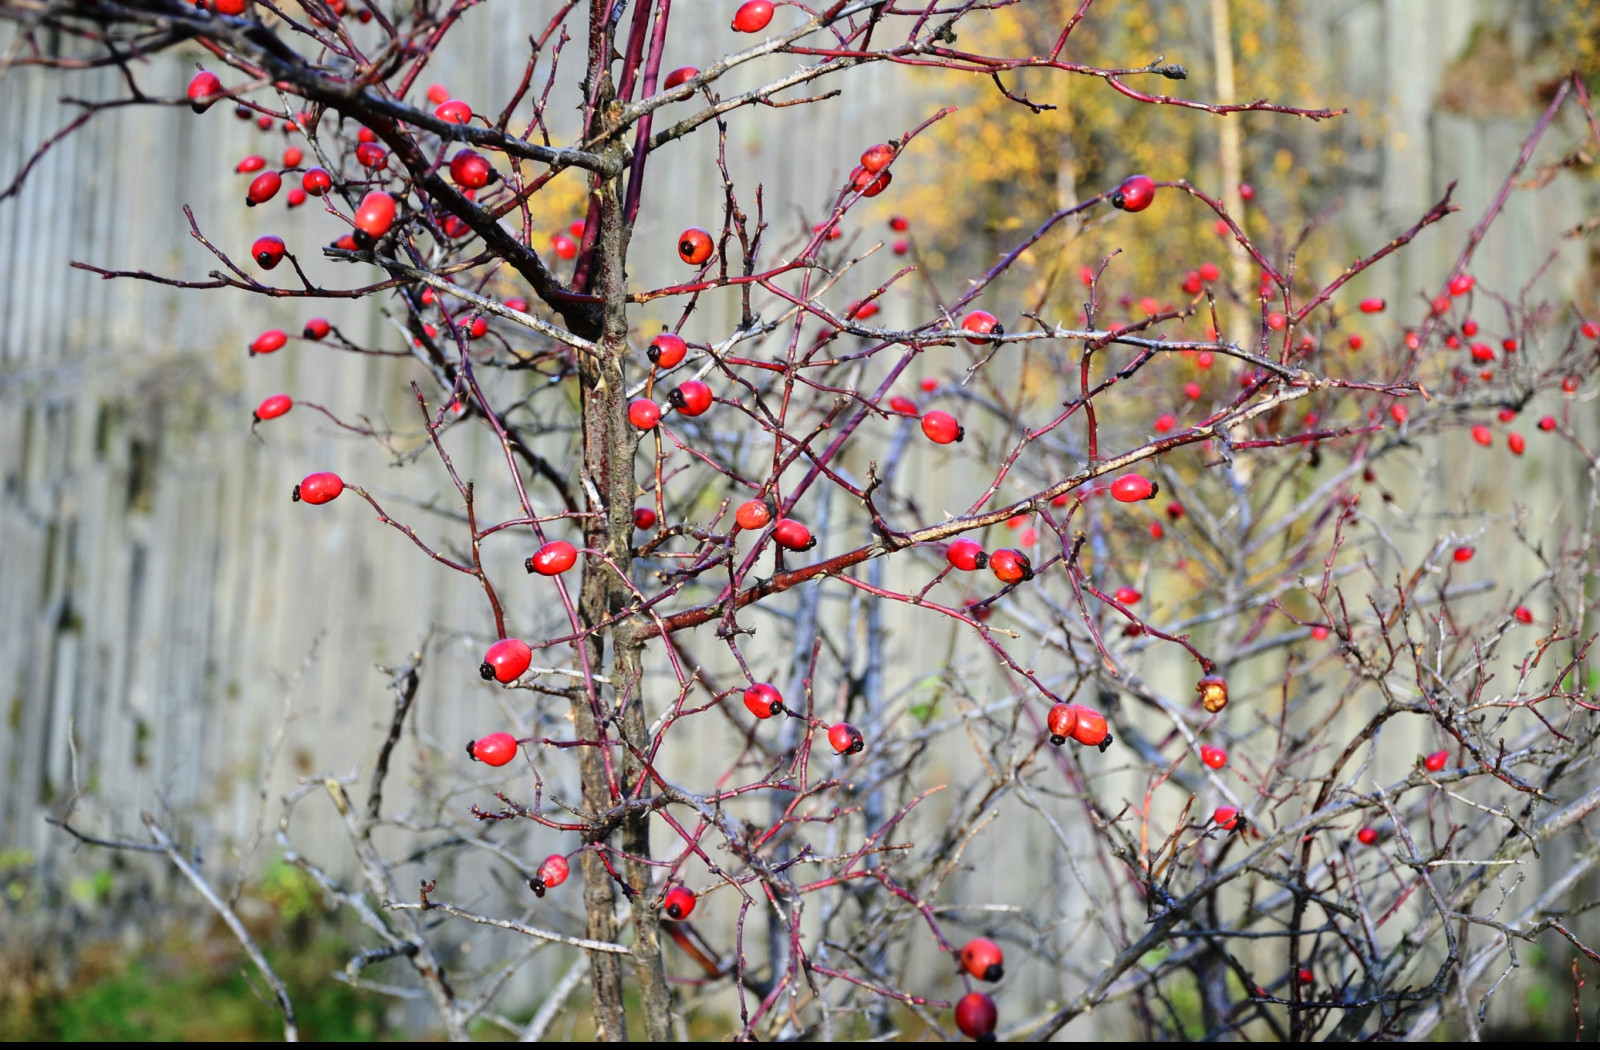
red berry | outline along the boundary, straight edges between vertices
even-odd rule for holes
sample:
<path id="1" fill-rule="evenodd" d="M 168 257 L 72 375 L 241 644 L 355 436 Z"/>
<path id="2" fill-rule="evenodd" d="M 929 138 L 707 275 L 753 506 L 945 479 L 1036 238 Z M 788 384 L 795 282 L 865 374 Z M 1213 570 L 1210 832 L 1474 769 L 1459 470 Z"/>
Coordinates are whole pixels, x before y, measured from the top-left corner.
<path id="1" fill-rule="evenodd" d="M 652 509 L 647 507 L 639 507 L 634 510 L 633 521 L 635 529 L 642 530 L 649 530 L 655 527 L 657 520 L 656 512 Z"/>
<path id="2" fill-rule="evenodd" d="M 670 369 L 680 363 L 686 355 L 687 345 L 681 337 L 671 332 L 662 332 L 652 340 L 645 354 L 653 364 L 662 369 Z"/>
<path id="3" fill-rule="evenodd" d="M 1165 512 L 1169 520 L 1174 521 L 1179 520 L 1185 516 L 1186 512 L 1182 504 L 1177 501 L 1170 501 L 1166 507 Z"/>
<path id="4" fill-rule="evenodd" d="M 1561 386 L 1564 393 L 1573 393 L 1577 391 L 1580 382 L 1576 376 L 1568 376 L 1563 379 Z"/>
<path id="5" fill-rule="evenodd" d="M 1314 983 L 1314 974 L 1309 968 L 1301 967 L 1297 973 L 1297 978 L 1299 983 L 1308 985 Z"/>
<path id="6" fill-rule="evenodd" d="M 1184 391 L 1187 398 L 1191 400 L 1198 400 L 1202 395 L 1202 389 L 1199 383 L 1191 381 L 1185 384 Z"/>
<path id="7" fill-rule="evenodd" d="M 743 692 L 743 700 L 746 707 L 756 718 L 765 720 L 785 711 L 780 692 L 771 683 L 756 683 Z"/>
<path id="8" fill-rule="evenodd" d="M 482 679 L 510 683 L 519 678 L 531 664 L 532 650 L 524 641 L 508 637 L 492 644 L 486 652 L 479 670 Z"/>
<path id="9" fill-rule="evenodd" d="M 868 198 L 877 196 L 889 187 L 893 177 L 892 172 L 884 171 L 875 174 L 859 166 L 852 170 L 850 177 L 850 188 Z"/>
<path id="10" fill-rule="evenodd" d="M 1471 433 L 1474 441 L 1479 444 L 1486 447 L 1492 445 L 1493 441 L 1493 435 L 1491 430 L 1486 425 L 1478 424 L 1473 426 Z"/>
<path id="11" fill-rule="evenodd" d="M 303 152 L 298 146 L 289 146 L 283 154 L 282 167 L 287 168 L 294 168 L 299 166 L 303 159 Z"/>
<path id="12" fill-rule="evenodd" d="M 668 399 L 672 406 L 684 415 L 692 417 L 698 416 L 707 411 L 713 402 L 713 394 L 708 384 L 698 380 L 689 380 L 671 392 Z"/>
<path id="13" fill-rule="evenodd" d="M 977 1041 L 991 1041 L 998 1018 L 997 1009 L 993 1001 L 986 993 L 972 992 L 961 998 L 955 1006 L 954 1016 L 957 1027 L 966 1036 Z"/>
<path id="14" fill-rule="evenodd" d="M 532 556 L 526 560 L 525 567 L 529 573 L 536 573 L 547 576 L 554 576 L 564 572 L 573 567 L 577 559 L 577 549 L 570 543 L 559 539 L 545 544 Z"/>
<path id="15" fill-rule="evenodd" d="M 773 537 L 778 545 L 792 551 L 801 552 L 809 550 L 815 546 L 816 541 L 804 524 L 793 519 L 784 518 L 779 520 L 774 528 Z"/>
<path id="16" fill-rule="evenodd" d="M 921 418 L 921 427 L 925 435 L 932 441 L 939 444 L 946 444 L 963 441 L 964 435 L 964 428 L 951 414 L 934 409 Z"/>
<path id="17" fill-rule="evenodd" d="M 889 226 L 892 231 L 901 232 L 908 230 L 909 226 L 909 221 L 904 215 L 894 215 L 889 220 Z"/>
<path id="18" fill-rule="evenodd" d="M 1448 759 L 1448 752 L 1445 750 L 1440 750 L 1426 756 L 1424 760 L 1424 766 L 1430 772 L 1438 772 L 1444 768 Z"/>
<path id="19" fill-rule="evenodd" d="M 981 345 L 991 341 L 981 337 L 986 335 L 1002 336 L 1004 331 L 993 314 L 983 310 L 974 310 L 966 315 L 961 322 L 961 329 L 981 336 L 977 338 L 970 336 L 966 337 L 970 344 Z"/>
<path id="20" fill-rule="evenodd" d="M 994 941 L 979 936 L 969 941 L 959 952 L 959 959 L 962 969 L 976 979 L 991 982 L 998 982 L 1003 976 L 1003 951 Z"/>
<path id="21" fill-rule="evenodd" d="M 292 492 L 292 501 L 318 505 L 327 503 L 338 497 L 344 489 L 344 483 L 338 475 L 331 472 L 317 472 L 307 476 Z"/>
<path id="22" fill-rule="evenodd" d="M 1363 845 L 1370 846 L 1376 843 L 1379 837 L 1378 832 L 1374 829 L 1370 827 L 1362 827 L 1357 834 L 1357 840 Z"/>
<path id="23" fill-rule="evenodd" d="M 896 413 L 915 417 L 920 413 L 914 401 L 904 396 L 896 395 L 890 399 L 889 406 L 892 411 Z"/>
<path id="24" fill-rule="evenodd" d="M 773 18 L 774 6 L 770 0 L 749 0 L 738 8 L 732 21 L 731 27 L 734 31 L 744 33 L 754 33 L 764 30 Z"/>
<path id="25" fill-rule="evenodd" d="M 1255 188 L 1248 182 L 1239 183 L 1239 193 L 1242 200 L 1248 202 L 1253 200 L 1255 196 Z"/>
<path id="26" fill-rule="evenodd" d="M 575 258 L 579 250 L 579 244 L 564 232 L 559 232 L 551 236 L 552 248 L 559 259 L 568 260 Z"/>
<path id="27" fill-rule="evenodd" d="M 1053 705 L 1047 717 L 1047 725 L 1050 735 L 1050 742 L 1058 747 L 1064 744 L 1067 738 L 1076 736 L 1080 707 L 1076 704 L 1058 703 Z"/>
<path id="28" fill-rule="evenodd" d="M 696 67 L 686 66 L 672 70 L 666 77 L 664 84 L 665 90 L 671 90 L 696 77 L 700 72 Z"/>
<path id="29" fill-rule="evenodd" d="M 1513 611 L 1513 615 L 1516 620 L 1524 625 L 1531 624 L 1534 618 L 1532 612 L 1525 606 L 1519 605 Z"/>
<path id="30" fill-rule="evenodd" d="M 292 209 L 304 204 L 307 196 L 304 190 L 299 187 L 291 187 L 286 197 L 286 206 Z"/>
<path id="31" fill-rule="evenodd" d="M 662 902 L 662 910 L 668 919 L 675 921 L 681 921 L 687 919 L 694 909 L 698 899 L 695 894 L 684 886 L 677 885 L 670 888 L 664 896 Z"/>
<path id="32" fill-rule="evenodd" d="M 894 159 L 897 151 L 895 146 L 887 143 L 879 143 L 868 148 L 860 157 L 860 166 L 869 173 L 877 173 L 888 167 Z"/>
<path id="33" fill-rule="evenodd" d="M 546 890 L 556 888 L 566 880 L 570 871 L 569 863 L 563 855 L 552 855 L 542 862 L 530 883 L 530 887 L 538 897 L 543 897 Z"/>
<path id="34" fill-rule="evenodd" d="M 249 354 L 253 356 L 259 354 L 270 354 L 280 349 L 286 344 L 287 334 L 281 330 L 273 329 L 261 333 L 254 342 L 249 345 Z"/>
<path id="35" fill-rule="evenodd" d="M 1190 270 L 1186 274 L 1181 286 L 1184 292 L 1191 295 L 1195 295 L 1201 292 L 1203 287 L 1201 276 L 1198 271 Z"/>
<path id="36" fill-rule="evenodd" d="M 1517 352 L 1518 347 L 1518 343 L 1516 339 L 1511 338 L 1507 338 L 1502 341 L 1502 347 L 1505 353 L 1509 354 Z"/>
<path id="37" fill-rule="evenodd" d="M 1453 559 L 1459 563 L 1464 563 L 1471 560 L 1475 552 L 1475 548 L 1468 546 L 1457 547 L 1453 552 Z"/>
<path id="38" fill-rule="evenodd" d="M 1490 362 L 1494 360 L 1494 353 L 1492 348 L 1488 344 L 1480 342 L 1475 342 L 1471 344 L 1470 350 L 1472 358 L 1476 361 L 1483 362 Z"/>
<path id="39" fill-rule="evenodd" d="M 480 316 L 472 319 L 470 322 L 466 321 L 461 322 L 460 327 L 465 332 L 469 339 L 479 339 L 488 333 L 488 323 L 486 319 Z"/>
<path id="40" fill-rule="evenodd" d="M 472 120 L 472 110 L 469 104 L 460 100 L 447 100 L 436 108 L 435 115 L 438 119 L 451 123 L 466 124 Z"/>
<path id="41" fill-rule="evenodd" d="M 1097 746 L 1103 751 L 1110 746 L 1112 740 L 1106 719 L 1100 712 L 1083 705 L 1073 705 L 1076 709 L 1076 724 L 1071 734 L 1072 738 L 1079 743 L 1086 746 Z"/>
<path id="42" fill-rule="evenodd" d="M 1539 420 L 1538 425 L 1539 429 L 1545 431 L 1551 431 L 1557 428 L 1558 423 L 1554 416 L 1545 416 Z"/>
<path id="43" fill-rule="evenodd" d="M 1431 303 L 1431 310 L 1436 315 L 1443 315 L 1449 311 L 1451 304 L 1449 296 L 1438 296 L 1433 299 Z"/>
<path id="44" fill-rule="evenodd" d="M 302 174 L 301 187 L 308 194 L 315 197 L 321 197 L 330 191 L 332 184 L 331 177 L 327 171 L 320 167 L 312 167 Z"/>
<path id="45" fill-rule="evenodd" d="M 1175 416 L 1169 413 L 1164 413 L 1156 418 L 1153 428 L 1156 433 L 1160 434 L 1164 434 L 1172 430 L 1175 426 L 1177 421 Z"/>
<path id="46" fill-rule="evenodd" d="M 1224 750 L 1206 745 L 1202 745 L 1200 749 L 1200 757 L 1203 764 L 1212 769 L 1219 769 L 1226 765 L 1227 759 L 1227 754 Z"/>
<path id="47" fill-rule="evenodd" d="M 1508 447 L 1513 454 L 1519 456 L 1523 455 L 1525 448 L 1525 438 L 1519 433 L 1513 432 L 1508 435 Z"/>
<path id="48" fill-rule="evenodd" d="M 388 155 L 385 149 L 374 142 L 368 142 L 358 145 L 356 152 L 356 159 L 365 168 L 375 171 L 384 168 L 388 162 Z"/>
<path id="49" fill-rule="evenodd" d="M 846 319 L 866 320 L 876 315 L 880 310 L 879 303 L 871 301 L 858 302 L 850 304 L 846 312 Z"/>
<path id="50" fill-rule="evenodd" d="M 459 186 L 469 189 L 478 189 L 488 185 L 495 178 L 495 172 L 489 161 L 475 150 L 464 149 L 455 154 L 450 163 L 449 168 L 451 179 Z"/>
<path id="51" fill-rule="evenodd" d="M 509 297 L 504 301 L 504 305 L 509 309 L 521 312 L 526 312 L 528 305 L 526 300 L 520 297 Z"/>
<path id="52" fill-rule="evenodd" d="M 828 739 L 835 752 L 842 755 L 858 753 L 864 749 L 864 738 L 858 729 L 848 723 L 840 722 L 831 726 L 828 731 Z"/>
<path id="53" fill-rule="evenodd" d="M 1459 274 L 1451 279 L 1448 286 L 1449 294 L 1456 297 L 1464 296 L 1470 292 L 1475 284 L 1475 279 L 1469 274 Z"/>
<path id="54" fill-rule="evenodd" d="M 1238 808 L 1224 805 L 1217 808 L 1213 814 L 1213 821 L 1224 830 L 1231 831 L 1235 829 L 1238 823 Z"/>
<path id="55" fill-rule="evenodd" d="M 187 89 L 187 94 L 192 110 L 197 114 L 205 112 L 223 94 L 223 88 L 218 77 L 210 71 L 202 70 L 191 79 Z"/>
<path id="56" fill-rule="evenodd" d="M 892 246 L 892 250 L 895 255 L 905 255 L 909 250 L 909 242 L 903 239 L 899 239 L 894 242 Z"/>
<path id="57" fill-rule="evenodd" d="M 1153 540 L 1159 540 L 1163 538 L 1164 534 L 1163 526 L 1158 521 L 1153 521 L 1149 523 L 1149 534 Z"/>
<path id="58" fill-rule="evenodd" d="M 1111 493 L 1116 500 L 1124 503 L 1150 499 L 1159 493 L 1159 485 L 1138 474 L 1129 474 L 1118 478 L 1111 484 Z"/>
<path id="59" fill-rule="evenodd" d="M 973 571 L 985 568 L 988 564 L 988 557 L 979 543 L 972 539 L 963 537 L 952 542 L 946 549 L 947 560 L 952 567 L 964 571 Z"/>
<path id="60" fill-rule="evenodd" d="M 278 417 L 285 414 L 292 408 L 293 402 L 287 395 L 280 394 L 266 398 L 255 411 L 253 419 L 257 422 Z"/>
<path id="61" fill-rule="evenodd" d="M 468 753 L 474 760 L 498 767 L 508 764 L 517 754 L 518 742 L 510 733 L 496 732 L 472 742 L 468 746 Z"/>
<path id="62" fill-rule="evenodd" d="M 354 237 L 349 234 L 345 234 L 336 239 L 332 246 L 338 250 L 349 251 L 354 251 L 359 250 Z"/>
<path id="63" fill-rule="evenodd" d="M 1459 350 L 1462 344 L 1460 339 L 1456 334 L 1451 334 L 1445 339 L 1445 344 L 1448 349 L 1455 350 Z"/>
<path id="64" fill-rule="evenodd" d="M 1389 413 L 1397 424 L 1406 424 L 1408 417 L 1408 410 L 1406 406 L 1402 404 L 1397 403 L 1390 406 Z"/>
<path id="65" fill-rule="evenodd" d="M 1212 263 L 1204 263 L 1199 270 L 1199 275 L 1202 281 L 1209 283 L 1217 281 L 1220 277 L 1220 271 L 1219 267 Z"/>
<path id="66" fill-rule="evenodd" d="M 358 231 L 374 241 L 386 234 L 391 228 L 396 216 L 396 202 L 390 194 L 380 190 L 375 190 L 366 194 L 355 214 L 354 225 Z"/>
<path id="67" fill-rule="evenodd" d="M 1475 320 L 1468 318 L 1461 324 L 1461 333 L 1468 338 L 1475 337 L 1479 330 L 1479 325 Z"/>
<path id="68" fill-rule="evenodd" d="M 1594 339 L 1600 339 L 1600 325 L 1593 321 L 1586 320 L 1582 324 L 1580 329 L 1581 333 L 1585 338 Z"/>
<path id="69" fill-rule="evenodd" d="M 428 101 L 436 105 L 444 103 L 450 98 L 450 94 L 446 86 L 440 83 L 433 83 L 428 86 L 426 96 Z"/>
<path id="70" fill-rule="evenodd" d="M 247 190 L 246 205 L 250 207 L 267 202 L 278 193 L 282 183 L 281 177 L 277 171 L 266 171 L 256 177 L 252 182 Z"/>
<path id="71" fill-rule="evenodd" d="M 282 239 L 274 235 L 267 235 L 257 239 L 251 246 L 251 255 L 262 269 L 270 270 L 277 266 L 285 254 L 286 248 Z"/>
<path id="72" fill-rule="evenodd" d="M 1114 595 L 1115 599 L 1120 603 L 1124 605 L 1129 605 L 1134 604 L 1140 601 L 1142 597 L 1141 593 L 1137 590 L 1131 587 L 1125 587 L 1118 588 Z"/>
<path id="73" fill-rule="evenodd" d="M 939 382 L 936 378 L 930 377 L 926 377 L 920 381 L 919 387 L 923 392 L 928 393 L 934 392 L 939 387 Z"/>
<path id="74" fill-rule="evenodd" d="M 1365 313 L 1375 313 L 1382 312 L 1386 306 L 1386 301 L 1382 298 L 1368 298 L 1361 301 L 1358 308 Z"/>
<path id="75" fill-rule="evenodd" d="M 763 528 L 775 517 L 776 511 L 770 502 L 762 500 L 750 500 L 740 506 L 736 511 L 735 518 L 738 525 L 749 532 Z"/>
<path id="76" fill-rule="evenodd" d="M 236 167 L 236 173 L 252 173 L 262 171 L 266 165 L 266 159 L 259 155 L 248 155 Z"/>
<path id="77" fill-rule="evenodd" d="M 1348 348 L 1352 351 L 1358 351 L 1364 346 L 1364 340 L 1362 336 L 1358 334 L 1353 334 L 1348 337 L 1347 344 Z"/>
<path id="78" fill-rule="evenodd" d="M 1026 555 L 1014 549 L 1002 548 L 989 554 L 988 559 L 989 568 L 1002 583 L 1009 585 L 1029 581 L 1034 575 L 1030 562 Z"/>
<path id="79" fill-rule="evenodd" d="M 712 256 L 713 244 L 711 235 L 704 229 L 697 227 L 692 227 L 681 233 L 678 244 L 678 253 L 684 262 L 691 265 L 699 265 L 704 263 Z"/>
<path id="80" fill-rule="evenodd" d="M 210 0 L 211 5 L 218 13 L 233 16 L 238 16 L 243 14 L 247 8 L 248 0 Z"/>
<path id="81" fill-rule="evenodd" d="M 660 419 L 661 409 L 656 403 L 648 399 L 640 398 L 630 403 L 628 413 L 630 423 L 636 428 L 642 430 L 650 430 L 656 427 Z"/>
<path id="82" fill-rule="evenodd" d="M 1142 211 L 1152 202 L 1155 189 L 1154 181 L 1142 174 L 1135 174 L 1124 180 L 1111 196 L 1112 205 L 1121 210 L 1132 212 Z"/>
<path id="83" fill-rule="evenodd" d="M 1328 627 L 1321 625 L 1314 625 L 1310 631 L 1311 638 L 1316 641 L 1323 641 L 1327 639 L 1330 633 Z"/>

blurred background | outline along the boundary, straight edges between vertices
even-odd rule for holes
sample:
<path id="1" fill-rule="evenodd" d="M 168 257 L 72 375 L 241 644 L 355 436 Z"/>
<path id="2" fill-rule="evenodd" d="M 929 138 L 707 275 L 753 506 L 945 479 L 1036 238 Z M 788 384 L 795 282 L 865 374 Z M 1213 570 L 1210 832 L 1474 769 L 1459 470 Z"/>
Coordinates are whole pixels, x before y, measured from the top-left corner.
<path id="1" fill-rule="evenodd" d="M 106 838 L 148 841 L 139 814 L 157 813 L 217 872 L 247 873 L 240 903 L 295 989 L 307 1033 L 328 1038 L 410 1034 L 426 1016 L 323 976 L 343 965 L 358 934 L 326 916 L 320 892 L 282 858 L 275 801 L 309 778 L 369 770 L 392 704 L 388 670 L 420 654 L 426 666 L 413 727 L 416 754 L 454 754 L 506 702 L 472 673 L 493 630 L 480 596 L 353 506 L 318 514 L 290 503 L 289 489 L 310 470 L 338 470 L 439 535 L 437 472 L 417 461 L 408 359 L 349 355 L 307 342 L 256 360 L 245 349 L 258 332 L 323 316 L 366 343 L 404 347 L 381 299 L 311 304 L 95 278 L 70 261 L 201 280 L 217 263 L 186 231 L 184 204 L 213 243 L 236 255 L 268 228 L 284 237 L 315 280 L 350 281 L 315 250 L 339 231 L 314 207 L 244 210 L 237 160 L 289 144 L 218 107 L 200 120 L 180 106 L 103 113 L 42 158 L 17 196 L 0 203 L 0 908 L 0 1036 L 8 1038 L 273 1038 L 277 1016 L 241 971 L 242 957 L 165 864 L 80 846 L 44 819 L 74 804 L 77 825 Z M 1263 244 L 1301 246 L 1319 282 L 1410 226 L 1453 182 L 1462 211 L 1362 277 L 1358 293 L 1388 298 L 1392 311 L 1355 333 L 1391 339 L 1424 309 L 1564 73 L 1600 70 L 1600 2 L 1570 0 L 1100 0 L 1072 37 L 1071 58 L 1109 67 L 1179 62 L 1190 75 L 1155 89 L 1196 98 L 1349 108 L 1348 115 L 1319 123 L 1260 113 L 1230 119 L 1133 102 L 1090 78 L 1024 74 L 1008 90 L 1056 108 L 1039 114 L 1002 98 L 987 79 L 874 65 L 839 78 L 842 97 L 804 107 L 740 112 L 729 124 L 727 157 L 743 198 L 761 184 L 774 244 L 791 241 L 825 215 L 859 151 L 956 104 L 895 168 L 895 187 L 845 224 L 856 248 L 889 239 L 888 216 L 908 215 L 910 248 L 946 299 L 1053 211 L 1141 171 L 1229 196 L 1253 188 L 1242 212 Z M 1139 227 L 1089 222 L 984 301 L 1014 317 L 1021 301 L 1070 318 L 1080 269 L 1122 250 L 1106 281 L 1130 318 L 1144 295 L 1177 297 L 1185 272 L 1206 261 L 1234 265 L 1205 215 L 1169 193 Z M 1543 269 L 1536 295 L 1600 313 L 1592 238 L 1564 236 L 1598 204 L 1588 158 L 1541 194 L 1516 194 L 1472 268 L 1481 285 L 1514 291 Z M 653 156 L 631 277 L 652 288 L 676 276 L 672 243 L 682 226 L 721 220 L 715 135 L 697 135 Z M 526 42 L 558 5 L 543 0 L 475 7 L 430 72 L 456 95 L 496 109 L 526 62 Z M 62 76 L 18 67 L 0 77 L 1 184 L 75 112 L 62 97 L 114 97 L 115 71 Z M 1449 502 L 1514 486 L 1520 501 L 1556 514 L 1572 463 L 1535 452 L 1523 460 L 1414 478 Z M 962 44 L 997 54 L 1047 50 L 1070 4 L 1031 1 L 999 14 L 991 38 Z M 682 31 L 666 65 L 701 64 L 736 45 L 722 3 L 691 3 L 673 11 Z M 387 440 L 360 439 L 309 416 L 252 434 L 249 414 L 263 396 L 286 391 L 351 418 L 366 412 Z M 293 845 L 338 871 L 348 849 L 331 808 L 306 806 L 295 818 Z M 151 94 L 181 96 L 199 50 L 154 56 L 138 72 Z M 969 884 L 992 899 L 1018 899 L 1038 890 L 1016 866 L 977 860 Z M 568 174 L 537 202 L 552 234 L 579 217 L 584 185 Z M 738 316 L 737 296 L 709 297 L 684 331 L 693 341 L 725 336 Z M 1537 1023 L 1571 986 L 1535 965 L 1517 993 Z M 528 995 L 566 971 L 571 959 L 551 951 L 526 967 Z M 723 93 L 761 83 L 793 62 L 779 58 L 738 68 Z M 419 758 L 394 779 L 394 808 L 438 770 Z M 925 315 L 929 301 L 898 291 L 885 300 L 888 321 Z M 483 444 L 459 461 L 464 475 L 492 476 L 499 452 Z M 863 292 L 899 266 L 886 250 L 864 264 Z M 645 339 L 677 314 L 653 303 L 634 318 Z M 554 137 L 570 142 L 572 106 L 556 92 Z M 909 658 L 891 667 L 889 689 L 904 690 L 920 676 Z M 518 573 L 519 550 L 490 550 L 494 571 Z M 508 613 L 534 623 L 544 615 L 530 594 Z M 1103 1035 L 1092 1016 L 1067 1032 Z"/>

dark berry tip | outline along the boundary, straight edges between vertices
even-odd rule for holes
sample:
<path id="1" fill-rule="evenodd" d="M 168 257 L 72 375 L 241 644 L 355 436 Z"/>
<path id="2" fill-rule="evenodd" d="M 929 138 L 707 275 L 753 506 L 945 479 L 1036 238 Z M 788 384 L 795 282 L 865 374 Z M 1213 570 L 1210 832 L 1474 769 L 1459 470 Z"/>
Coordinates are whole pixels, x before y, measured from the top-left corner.
<path id="1" fill-rule="evenodd" d="M 682 914 L 681 909 L 677 904 L 671 904 L 666 909 L 667 915 L 672 919 L 676 920 L 681 919 Z"/>
<path id="2" fill-rule="evenodd" d="M 292 494 L 292 502 L 298 502 L 301 500 L 300 485 L 295 485 Z"/>
<path id="3" fill-rule="evenodd" d="M 997 963 L 989 966 L 986 970 L 984 976 L 984 980 L 990 982 L 997 982 L 1001 980 L 1003 976 L 1003 966 Z"/>
<path id="4" fill-rule="evenodd" d="M 525 570 L 530 574 L 537 572 L 534 565 L 534 560 L 531 556 L 525 560 Z"/>
<path id="5" fill-rule="evenodd" d="M 991 330 L 991 335 L 996 338 L 1004 337 L 1005 333 L 1005 330 L 1002 324 L 996 323 Z"/>
<path id="6" fill-rule="evenodd" d="M 469 757 L 474 761 L 479 761 L 475 751 L 476 740 L 469 740 L 466 745 L 466 751 Z"/>
<path id="7" fill-rule="evenodd" d="M 1103 753 L 1109 749 L 1113 742 L 1112 734 L 1108 733 L 1098 746 L 1099 751 Z"/>
<path id="8" fill-rule="evenodd" d="M 1049 738 L 1051 744 L 1058 747 L 1064 745 L 1066 738 L 1059 735 L 1052 734 Z"/>
<path id="9" fill-rule="evenodd" d="M 495 677 L 495 670 L 492 664 L 486 661 L 479 668 L 480 675 L 485 680 L 493 680 Z"/>
<path id="10" fill-rule="evenodd" d="M 974 562 L 975 568 L 980 570 L 988 567 L 988 556 L 986 552 L 980 552 L 974 558 Z"/>
<path id="11" fill-rule="evenodd" d="M 547 887 L 543 879 L 537 876 L 529 880 L 529 887 L 534 892 L 537 897 L 542 898 L 544 895 Z"/>

